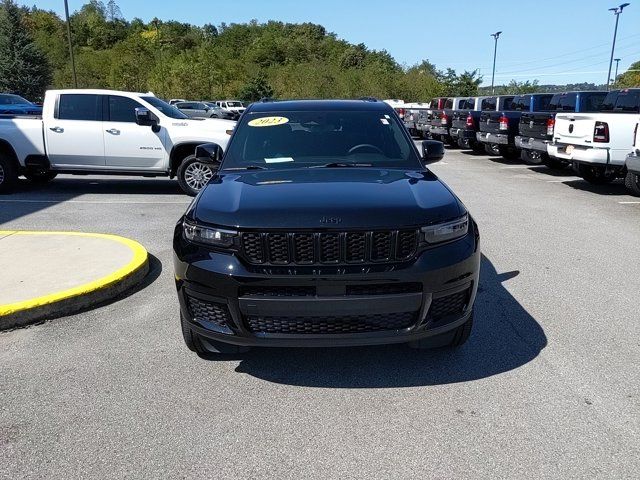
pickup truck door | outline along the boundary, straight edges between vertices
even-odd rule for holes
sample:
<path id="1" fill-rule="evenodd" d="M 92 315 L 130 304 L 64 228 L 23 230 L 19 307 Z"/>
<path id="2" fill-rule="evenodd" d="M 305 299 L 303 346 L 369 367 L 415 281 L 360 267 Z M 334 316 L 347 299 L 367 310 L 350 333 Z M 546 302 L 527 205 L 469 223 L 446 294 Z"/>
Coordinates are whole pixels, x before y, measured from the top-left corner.
<path id="1" fill-rule="evenodd" d="M 57 105 L 52 119 L 45 119 L 44 126 L 44 135 L 47 154 L 52 168 L 69 168 L 76 169 L 84 167 L 101 167 L 105 165 L 102 113 L 102 105 L 100 96 L 93 94 L 60 94 L 57 100 Z"/>
<path id="2" fill-rule="evenodd" d="M 146 108 L 134 99 L 127 97 L 115 95 L 104 96 L 103 104 L 105 111 L 105 120 L 103 124 L 104 150 L 107 167 L 128 170 L 153 169 L 164 170 L 166 153 L 164 146 L 165 128 L 161 127 L 159 132 L 154 132 L 151 127 L 138 125 L 135 116 L 135 108 L 141 107 Z"/>

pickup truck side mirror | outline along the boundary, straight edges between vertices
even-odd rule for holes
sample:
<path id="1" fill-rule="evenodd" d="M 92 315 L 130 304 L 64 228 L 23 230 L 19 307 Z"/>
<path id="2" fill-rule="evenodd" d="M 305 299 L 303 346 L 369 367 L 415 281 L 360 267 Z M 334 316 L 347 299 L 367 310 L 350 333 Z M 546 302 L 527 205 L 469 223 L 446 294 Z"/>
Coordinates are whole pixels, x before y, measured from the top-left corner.
<path id="1" fill-rule="evenodd" d="M 439 161 L 444 157 L 445 151 L 443 142 L 432 140 L 424 140 L 422 143 L 422 153 L 423 163 L 427 164 Z"/>
<path id="2" fill-rule="evenodd" d="M 159 130 L 158 123 L 159 119 L 149 110 L 146 108 L 139 107 L 135 109 L 136 124 L 143 126 L 151 126 L 153 131 L 156 132 Z"/>
<path id="3" fill-rule="evenodd" d="M 205 163 L 213 163 L 218 165 L 222 162 L 223 150 L 221 146 L 215 143 L 205 143 L 197 146 L 195 150 L 195 156 L 198 161 Z"/>

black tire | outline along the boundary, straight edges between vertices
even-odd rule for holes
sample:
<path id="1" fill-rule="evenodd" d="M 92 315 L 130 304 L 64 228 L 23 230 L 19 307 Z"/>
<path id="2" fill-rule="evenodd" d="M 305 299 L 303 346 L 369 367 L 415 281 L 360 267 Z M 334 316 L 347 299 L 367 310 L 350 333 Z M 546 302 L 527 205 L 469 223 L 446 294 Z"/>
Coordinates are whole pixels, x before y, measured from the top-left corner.
<path id="1" fill-rule="evenodd" d="M 495 144 L 485 143 L 484 146 L 485 152 L 490 155 L 498 156 L 500 155 L 499 146 Z"/>
<path id="2" fill-rule="evenodd" d="M 625 178 L 625 186 L 632 194 L 636 196 L 640 196 L 640 176 L 634 173 L 628 172 Z"/>
<path id="3" fill-rule="evenodd" d="M 23 175 L 31 182 L 38 185 L 45 184 L 49 182 L 54 179 L 58 174 L 54 172 L 48 172 L 28 172 Z"/>
<path id="4" fill-rule="evenodd" d="M 12 191 L 16 184 L 18 179 L 18 173 L 17 168 L 14 161 L 9 157 L 5 155 L 0 153 L 0 194 L 5 193 Z"/>
<path id="5" fill-rule="evenodd" d="M 520 152 L 515 148 L 510 146 L 504 145 L 499 145 L 498 147 L 499 153 L 502 157 L 508 160 L 515 160 L 520 158 Z"/>
<path id="6" fill-rule="evenodd" d="M 531 150 L 523 149 L 521 153 L 521 157 L 524 162 L 528 164 L 535 165 L 539 165 L 544 164 L 548 156 L 546 152 L 542 152 L 535 150 Z"/>
<path id="7" fill-rule="evenodd" d="M 605 167 L 588 165 L 589 164 L 578 164 L 578 174 L 586 181 L 592 184 L 597 185 L 602 185 L 607 184 L 615 180 L 616 176 L 613 172 L 607 172 Z"/>
<path id="8" fill-rule="evenodd" d="M 213 165 L 201 162 L 193 155 L 189 155 L 182 161 L 177 170 L 177 179 L 180 187 L 187 195 L 196 196 L 208 181 L 215 173 L 215 168 Z M 210 168 L 210 175 L 203 172 L 205 168 Z M 201 177 L 198 172 L 199 170 L 201 173 Z"/>
<path id="9" fill-rule="evenodd" d="M 409 347 L 415 349 L 424 350 L 436 348 L 456 348 L 462 346 L 469 339 L 473 325 L 474 314 L 472 314 L 466 322 L 458 327 L 456 329 L 434 337 L 431 337 L 408 343 Z"/>
<path id="10" fill-rule="evenodd" d="M 457 140 L 457 144 L 459 148 L 465 149 L 469 149 L 470 148 L 468 140 L 467 140 L 463 138 L 458 138 Z"/>
<path id="11" fill-rule="evenodd" d="M 180 317 L 182 334 L 186 346 L 192 351 L 202 356 L 214 354 L 227 354 L 225 355 L 244 353 L 250 350 L 249 348 L 217 341 L 209 339 L 203 340 L 191 329 L 188 323 L 181 313 Z"/>
<path id="12" fill-rule="evenodd" d="M 543 163 L 549 168 L 551 169 L 558 170 L 566 169 L 569 164 L 567 162 L 560 160 L 556 158 L 550 157 L 547 155 Z"/>

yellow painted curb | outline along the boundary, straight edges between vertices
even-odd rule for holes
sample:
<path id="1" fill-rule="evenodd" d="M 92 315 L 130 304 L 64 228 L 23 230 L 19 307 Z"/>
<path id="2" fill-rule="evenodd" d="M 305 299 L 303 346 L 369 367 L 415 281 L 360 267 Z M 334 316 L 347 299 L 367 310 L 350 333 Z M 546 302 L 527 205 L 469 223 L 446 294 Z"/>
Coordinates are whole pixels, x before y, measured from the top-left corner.
<path id="1" fill-rule="evenodd" d="M 108 239 L 125 245 L 133 251 L 133 258 L 129 263 L 110 274 L 98 279 L 76 287 L 31 299 L 13 303 L 0 305 L 0 317 L 70 299 L 74 297 L 82 296 L 112 286 L 146 266 L 148 261 L 148 254 L 145 248 L 138 242 L 117 235 L 79 232 L 20 231 L 16 230 L 6 231 L 0 230 L 0 238 L 15 235 L 54 235 L 79 236 Z"/>

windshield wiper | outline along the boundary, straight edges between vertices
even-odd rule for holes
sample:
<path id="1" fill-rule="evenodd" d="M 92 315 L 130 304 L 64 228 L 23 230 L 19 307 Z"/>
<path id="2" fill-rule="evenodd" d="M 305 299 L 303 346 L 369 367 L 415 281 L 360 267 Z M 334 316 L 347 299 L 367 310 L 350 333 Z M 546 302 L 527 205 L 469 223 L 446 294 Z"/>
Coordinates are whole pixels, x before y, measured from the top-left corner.
<path id="1" fill-rule="evenodd" d="M 223 170 L 233 171 L 242 170 L 263 170 L 267 169 L 266 167 L 259 165 L 252 165 L 254 164 L 242 167 L 238 167 L 224 168 Z"/>
<path id="2" fill-rule="evenodd" d="M 358 167 L 370 167 L 374 166 L 370 163 L 363 163 L 341 162 L 330 162 L 330 163 L 319 165 L 310 166 L 309 168 L 337 168 Z"/>

